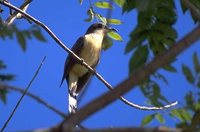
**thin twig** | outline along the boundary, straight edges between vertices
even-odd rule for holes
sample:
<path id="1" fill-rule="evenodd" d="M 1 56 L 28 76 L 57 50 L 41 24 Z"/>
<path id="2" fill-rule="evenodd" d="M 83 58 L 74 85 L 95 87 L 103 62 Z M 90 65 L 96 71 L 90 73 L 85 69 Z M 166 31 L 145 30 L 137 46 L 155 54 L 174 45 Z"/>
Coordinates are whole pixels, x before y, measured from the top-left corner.
<path id="1" fill-rule="evenodd" d="M 24 92 L 18 101 L 12 112 L 7 120 L 4 124 L 1 130 L 1 132 L 3 132 L 6 127 L 13 116 L 18 107 L 22 100 L 25 95 L 30 87 L 34 80 L 37 76 L 46 58 L 46 56 L 45 56 L 40 64 L 33 77 L 30 81 Z"/>
<path id="2" fill-rule="evenodd" d="M 59 125 L 61 126 L 58 126 L 58 129 L 64 131 L 69 131 L 73 130 L 74 126 L 96 112 L 108 105 L 114 101 L 120 96 L 126 93 L 135 88 L 137 88 L 135 86 L 139 84 L 152 74 L 161 67 L 162 67 L 168 64 L 173 58 L 177 56 L 186 49 L 190 47 L 195 42 L 200 39 L 200 26 L 198 26 L 194 29 L 183 38 L 176 43 L 172 46 L 166 51 L 156 56 L 150 63 L 143 67 L 137 70 L 130 76 L 123 81 L 112 90 L 113 91 L 108 92 L 89 103 L 80 109 L 73 115 L 69 115 L 64 122 Z"/>
<path id="3" fill-rule="evenodd" d="M 17 11 L 18 12 L 19 12 L 35 23 L 42 27 L 59 45 L 60 46 L 72 56 L 76 59 L 76 61 L 84 66 L 88 69 L 105 85 L 108 89 L 113 90 L 112 86 L 97 72 L 92 68 L 81 58 L 80 58 L 73 52 L 67 47 L 65 45 L 62 41 L 60 41 L 56 35 L 44 24 L 40 21 L 23 11 L 16 7 L 11 4 L 4 1 L 2 3 L 0 0 L 0 4 L 4 5 Z M 162 109 L 171 107 L 177 104 L 177 102 L 174 102 L 162 107 L 151 107 L 141 106 L 133 103 L 129 101 L 121 96 L 118 98 L 126 104 L 132 107 L 143 110 L 160 110 Z"/>
<path id="4" fill-rule="evenodd" d="M 49 104 L 39 97 L 29 92 L 26 92 L 26 95 L 33 99 L 39 103 L 45 106 L 46 107 L 59 115 L 64 118 L 66 115 L 62 112 L 57 109 L 51 105 Z M 25 90 L 17 87 L 12 86 L 4 85 L 1 84 L 0 86 L 0 90 L 10 90 L 18 92 L 23 94 L 24 92 L 25 94 Z"/>
<path id="5" fill-rule="evenodd" d="M 15 19 L 19 19 L 23 17 L 24 16 L 20 13 L 16 12 L 12 13 L 11 14 L 8 18 L 7 18 L 5 22 L 7 25 L 11 25 L 14 21 Z M 26 12 L 26 9 L 27 11 L 29 4 L 33 1 L 31 0 L 25 0 L 24 3 L 18 8 L 20 9 L 25 12 Z M 10 11 L 11 13 L 11 10 Z"/>

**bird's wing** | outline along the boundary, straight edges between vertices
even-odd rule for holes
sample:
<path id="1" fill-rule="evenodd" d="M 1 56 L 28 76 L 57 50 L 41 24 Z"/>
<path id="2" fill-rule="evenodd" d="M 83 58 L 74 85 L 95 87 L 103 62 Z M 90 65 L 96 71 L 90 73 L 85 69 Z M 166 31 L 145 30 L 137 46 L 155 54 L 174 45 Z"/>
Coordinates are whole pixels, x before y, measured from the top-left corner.
<path id="1" fill-rule="evenodd" d="M 67 58 L 65 63 L 64 72 L 60 86 L 61 86 L 65 78 L 66 78 L 67 82 L 68 80 L 68 76 L 69 72 L 75 63 L 76 62 L 77 62 L 75 58 L 69 54 Z M 80 54 L 81 49 L 83 48 L 84 42 L 84 38 L 83 36 L 79 38 L 71 49 L 75 54 L 79 56 Z"/>
<path id="2" fill-rule="evenodd" d="M 82 89 L 83 88 L 87 85 L 90 79 L 93 74 L 92 72 L 88 71 L 87 73 L 78 79 L 78 83 L 76 84 L 78 84 L 76 92 L 79 93 Z M 94 70 L 99 62 L 100 54 L 97 61 L 94 65 L 91 66 Z"/>

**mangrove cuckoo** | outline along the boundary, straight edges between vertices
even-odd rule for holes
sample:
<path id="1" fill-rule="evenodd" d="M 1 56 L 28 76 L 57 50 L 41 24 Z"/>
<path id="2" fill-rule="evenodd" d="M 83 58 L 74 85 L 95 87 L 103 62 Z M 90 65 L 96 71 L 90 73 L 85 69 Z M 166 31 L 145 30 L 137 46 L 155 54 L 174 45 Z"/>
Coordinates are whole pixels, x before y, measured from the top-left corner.
<path id="1" fill-rule="evenodd" d="M 112 31 L 116 31 L 116 29 L 112 28 L 100 23 L 95 23 L 90 26 L 84 35 L 79 38 L 74 45 L 71 50 L 77 55 L 84 60 L 87 64 L 93 68 L 95 68 L 97 65 L 99 61 L 101 51 L 102 47 L 103 38 L 104 38 L 107 32 Z M 68 84 L 68 90 L 69 112 L 71 113 L 75 113 L 77 109 L 77 97 L 79 93 L 83 90 L 85 86 L 91 78 L 92 74 L 87 68 L 79 63 L 78 64 L 76 59 L 70 55 L 68 55 L 65 64 L 63 77 L 61 83 L 61 85 L 63 81 L 65 78 Z"/>

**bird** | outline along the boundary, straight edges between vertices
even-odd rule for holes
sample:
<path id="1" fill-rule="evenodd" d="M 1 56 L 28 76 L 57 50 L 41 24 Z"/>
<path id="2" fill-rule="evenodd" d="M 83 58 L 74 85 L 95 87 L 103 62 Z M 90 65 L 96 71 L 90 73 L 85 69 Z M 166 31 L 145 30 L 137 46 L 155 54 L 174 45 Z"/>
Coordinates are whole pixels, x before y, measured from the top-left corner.
<path id="1" fill-rule="evenodd" d="M 94 23 L 89 27 L 84 35 L 78 38 L 78 39 L 75 43 L 71 49 L 75 54 L 81 58 L 90 66 L 94 69 L 95 69 L 99 62 L 101 52 L 102 48 L 103 40 L 107 33 L 111 31 L 117 32 L 117 30 L 106 25 L 101 23 Z M 80 92 L 84 90 L 91 77 L 93 74 L 84 66 L 77 62 L 77 61 L 74 57 L 69 54 L 66 59 L 64 67 L 64 73 L 61 82 L 60 87 L 65 79 L 66 80 L 68 85 L 68 105 L 69 113 L 71 114 L 76 113 L 77 109 L 77 97 L 80 93 Z"/>

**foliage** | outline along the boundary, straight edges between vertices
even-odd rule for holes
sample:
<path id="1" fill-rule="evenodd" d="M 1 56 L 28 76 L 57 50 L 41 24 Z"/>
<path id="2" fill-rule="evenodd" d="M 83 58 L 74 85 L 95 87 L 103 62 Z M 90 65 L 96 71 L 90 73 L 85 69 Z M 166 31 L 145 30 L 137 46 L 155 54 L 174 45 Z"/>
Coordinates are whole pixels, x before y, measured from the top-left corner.
<path id="1" fill-rule="evenodd" d="M 131 31 L 130 35 L 130 39 L 127 44 L 125 50 L 125 54 L 132 54 L 129 63 L 129 75 L 133 74 L 136 71 L 147 64 L 151 59 L 169 49 L 175 43 L 178 36 L 176 29 L 173 27 L 177 20 L 177 12 L 174 0 L 169 0 L 113 0 L 113 3 L 109 3 L 108 1 L 104 0 L 100 0 L 91 4 L 87 11 L 88 18 L 85 19 L 86 22 L 91 22 L 95 20 L 104 24 L 117 25 L 124 24 L 120 19 L 113 18 L 109 18 L 104 16 L 99 12 L 95 12 L 97 8 L 103 10 L 108 10 L 108 12 L 114 11 L 115 5 L 121 8 L 124 15 L 133 11 L 137 10 L 137 24 L 135 28 Z M 173 118 L 180 120 L 176 125 L 177 127 L 186 128 L 188 131 L 200 129 L 200 67 L 200 61 L 197 53 L 194 53 L 192 58 L 193 64 L 193 68 L 191 68 L 185 64 L 182 65 L 182 72 L 188 82 L 194 89 L 189 90 L 184 99 L 183 106 L 180 108 L 171 110 L 168 115 Z M 21 48 L 25 51 L 27 47 L 26 41 L 30 39 L 35 38 L 40 41 L 46 41 L 45 37 L 42 34 L 40 29 L 35 25 L 26 30 L 20 30 L 16 25 L 12 25 L 8 27 L 4 25 L 3 21 L 0 17 L 0 39 L 4 40 L 9 39 L 14 39 L 16 38 Z M 163 96 L 158 82 L 162 81 L 167 84 L 169 83 L 165 76 L 158 72 L 156 72 L 145 80 L 144 82 L 140 84 L 140 89 L 143 94 L 147 99 L 147 103 L 156 106 L 162 106 L 170 102 Z M 110 48 L 113 44 L 112 40 L 123 41 L 122 37 L 116 32 L 109 32 L 103 41 L 103 49 L 106 50 Z M 161 123 L 166 123 L 163 115 L 157 112 L 153 112 L 155 113 L 148 115 L 142 120 L 141 125 L 144 126 L 151 122 L 151 121 L 156 120 Z M 175 57 L 171 62 L 171 63 L 161 69 L 175 74 L 177 70 L 172 64 L 176 59 Z M 0 74 L 0 83 L 7 81 L 13 80 L 14 76 L 10 74 Z M 0 90 L 0 98 L 4 103 L 6 100 L 6 95 L 7 91 Z M 200 10 L 200 0 L 189 0 L 196 8 Z M 185 5 L 183 0 L 180 1 L 183 13 L 189 10 Z M 6 65 L 0 60 L 0 71 L 6 68 Z M 193 13 L 190 13 L 195 23 L 197 19 Z M 83 4 L 84 0 L 79 0 L 79 4 Z M 2 10 L 0 7 L 0 14 Z"/>
<path id="2" fill-rule="evenodd" d="M 44 36 L 42 35 L 41 30 L 38 26 L 34 25 L 29 28 L 30 29 L 25 30 L 21 30 L 15 25 L 6 26 L 4 22 L 0 16 L 0 39 L 4 40 L 5 42 L 8 39 L 17 39 L 18 43 L 24 52 L 27 48 L 27 40 L 34 38 L 35 38 L 40 41 L 45 42 L 46 42 L 46 40 Z M 14 78 L 15 76 L 11 74 L 6 74 L 0 73 L 0 84 L 5 82 L 14 80 Z M 7 90 L 0 90 L 0 100 L 6 103 L 6 96 L 8 92 Z M 0 62 L 0 72 L 7 68 L 3 61 L 1 59 Z M 1 7 L 0 9 L 1 11 Z"/>
<path id="3" fill-rule="evenodd" d="M 10 74 L 5 74 L 1 73 L 3 70 L 7 68 L 7 66 L 2 62 L 4 61 L 0 60 L 0 84 L 5 82 L 8 81 L 12 81 L 14 79 L 14 75 Z M 8 91 L 6 90 L 4 90 L 0 89 L 0 100 L 4 102 L 2 103 L 6 103 L 6 95 Z"/>
<path id="4" fill-rule="evenodd" d="M 138 12 L 137 25 L 130 34 L 130 39 L 126 47 L 125 52 L 126 54 L 132 52 L 133 52 L 132 56 L 129 63 L 129 74 L 131 74 L 135 71 L 148 63 L 150 59 L 162 53 L 170 48 L 176 41 L 178 35 L 176 29 L 172 26 L 177 22 L 177 17 L 175 4 L 173 0 L 168 0 L 164 1 L 160 0 L 153 1 L 155 0 L 114 0 L 115 3 L 121 7 L 124 14 L 133 11 L 135 8 Z M 196 128 L 200 126 L 194 126 L 193 120 L 194 115 L 198 115 L 198 118 L 195 118 L 195 122 L 200 122 L 199 117 L 200 114 L 196 114 L 200 105 L 199 106 L 200 99 L 198 99 L 194 102 L 193 97 L 194 93 L 190 91 L 185 96 L 185 107 L 179 109 L 175 109 L 171 111 L 169 115 L 174 118 L 178 118 L 181 122 L 177 124 L 177 127 L 181 127 L 192 128 L 190 127 Z M 168 82 L 165 76 L 157 72 L 143 82 L 140 86 L 140 88 L 145 97 L 148 97 L 149 103 L 155 106 L 163 106 L 164 103 L 169 103 L 169 101 L 162 95 L 160 91 L 160 87 L 157 82 L 160 80 L 168 84 Z M 195 52 L 193 58 L 195 73 L 199 75 L 194 76 L 191 69 L 185 65 L 182 66 L 182 71 L 189 83 L 197 87 L 200 87 L 199 74 L 198 74 L 200 70 L 198 58 Z M 145 125 L 149 123 L 154 119 L 158 120 L 161 124 L 162 123 L 166 122 L 162 115 L 158 113 L 154 113 L 145 117 L 142 121 L 142 125 Z M 93 8 L 90 8 L 93 17 L 90 16 L 90 21 L 94 19 L 94 15 L 98 19 L 104 23 L 109 22 L 112 24 L 109 20 L 95 12 L 94 12 Z M 110 9 L 115 8 L 106 1 L 95 2 L 95 6 L 99 8 Z M 163 69 L 169 72 L 176 73 L 177 69 L 170 64 L 163 67 Z M 200 10 L 200 3 L 196 0 L 192 0 L 191 3 L 195 5 Z M 183 12 L 186 12 L 188 10 L 182 3 L 183 0 L 181 2 Z M 116 20 L 114 24 L 118 23 L 121 24 L 120 20 Z M 191 14 L 195 22 L 198 20 Z M 171 63 L 175 61 L 175 57 L 171 62 Z M 194 94 L 200 95 L 200 93 L 198 92 Z M 195 106 L 191 106 L 191 104 L 195 104 Z M 194 107 L 196 109 L 190 109 Z M 109 47 L 112 45 L 110 43 Z"/>
<path id="5" fill-rule="evenodd" d="M 4 21 L 0 19 L 0 39 L 5 40 L 8 38 L 10 39 L 14 39 L 14 36 L 16 36 L 18 42 L 23 51 L 25 51 L 27 47 L 26 45 L 27 45 L 26 41 L 29 39 L 32 39 L 33 37 L 40 41 L 45 42 L 46 42 L 46 40 L 44 36 L 43 36 L 39 27 L 35 25 L 31 26 L 30 29 L 24 30 L 22 30 L 18 29 L 16 25 L 13 25 L 7 26 L 2 22 Z"/>

